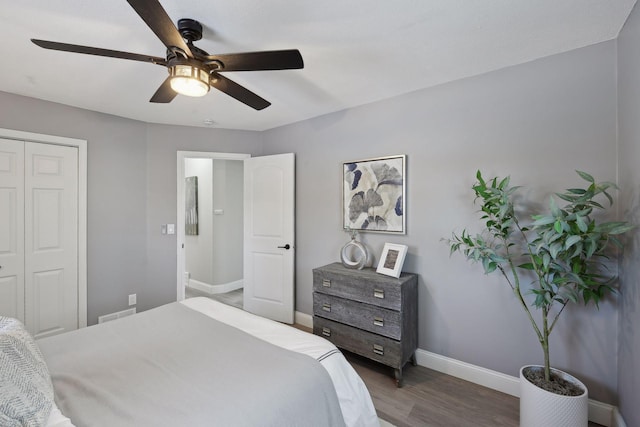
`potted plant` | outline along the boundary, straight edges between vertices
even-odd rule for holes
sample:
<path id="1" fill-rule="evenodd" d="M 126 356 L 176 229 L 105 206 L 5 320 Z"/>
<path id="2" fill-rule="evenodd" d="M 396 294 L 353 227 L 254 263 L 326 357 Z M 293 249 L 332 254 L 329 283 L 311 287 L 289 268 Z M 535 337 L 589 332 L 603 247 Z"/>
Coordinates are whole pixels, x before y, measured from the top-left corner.
<path id="1" fill-rule="evenodd" d="M 610 207 L 614 202 L 608 191 L 617 188 L 613 183 L 595 181 L 593 176 L 577 170 L 578 175 L 589 184 L 584 188 L 572 188 L 555 195 L 566 203 L 563 207 L 558 207 L 555 196 L 550 198 L 549 212 L 531 215 L 532 221 L 525 225 L 519 217 L 526 210 L 524 205 L 516 207 L 515 195 L 519 188 L 510 184 L 510 177 L 485 180 L 479 170 L 476 175 L 477 181 L 472 188 L 481 206 L 481 216 L 484 226 L 481 233 L 474 235 L 465 230 L 448 240 L 451 252 L 461 252 L 469 261 L 481 263 L 486 274 L 496 272 L 504 277 L 527 316 L 539 342 L 544 356 L 544 366 L 526 366 L 521 369 L 520 421 L 522 427 L 549 425 L 587 425 L 588 415 L 587 387 L 569 375 L 550 367 L 549 338 L 567 304 L 581 302 L 598 304 L 607 294 L 615 291 L 614 284 L 617 278 L 607 268 L 611 262 L 607 256 L 610 245 L 622 246 L 616 236 L 628 231 L 634 227 L 626 222 L 607 222 L 596 219 L 596 212 L 606 208 L 595 199 L 606 198 Z M 569 409 L 549 407 L 556 401 Z M 541 310 L 541 316 L 536 320 L 533 309 Z M 525 279 L 532 279 L 531 285 L 523 284 Z M 524 296 L 528 293 L 533 295 L 528 301 Z M 564 416 L 560 411 L 570 411 Z M 567 424 L 569 418 L 573 424 Z M 565 416 L 565 421 L 558 423 Z"/>

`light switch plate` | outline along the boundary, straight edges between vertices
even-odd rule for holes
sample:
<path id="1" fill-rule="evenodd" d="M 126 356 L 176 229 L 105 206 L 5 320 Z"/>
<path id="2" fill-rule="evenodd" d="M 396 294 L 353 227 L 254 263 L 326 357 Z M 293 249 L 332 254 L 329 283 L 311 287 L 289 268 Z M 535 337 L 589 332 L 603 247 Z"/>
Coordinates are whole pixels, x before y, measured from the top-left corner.
<path id="1" fill-rule="evenodd" d="M 128 300 L 129 306 L 136 305 L 137 301 L 137 294 L 131 294 L 128 296 Z"/>
<path id="2" fill-rule="evenodd" d="M 162 235 L 166 235 L 167 233 L 167 226 L 166 224 L 162 224 L 161 227 L 161 233 Z"/>
<path id="3" fill-rule="evenodd" d="M 167 224 L 167 234 L 171 235 L 175 234 L 175 224 Z"/>

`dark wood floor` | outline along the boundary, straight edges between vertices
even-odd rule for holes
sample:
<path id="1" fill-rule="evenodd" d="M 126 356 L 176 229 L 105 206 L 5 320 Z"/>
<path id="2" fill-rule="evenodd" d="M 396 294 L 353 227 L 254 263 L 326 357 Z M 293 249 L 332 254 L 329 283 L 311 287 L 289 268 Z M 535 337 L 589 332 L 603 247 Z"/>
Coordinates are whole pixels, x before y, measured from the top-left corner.
<path id="1" fill-rule="evenodd" d="M 348 360 L 367 385 L 379 417 L 399 427 L 415 426 L 482 427 L 519 426 L 519 400 L 512 396 L 423 367 L 407 364 L 404 369 L 404 387 L 396 388 L 392 369 L 359 356 L 343 351 Z M 589 427 L 602 427 L 594 423 L 589 423 Z"/>
<path id="2" fill-rule="evenodd" d="M 423 367 L 407 365 L 404 370 L 404 387 L 396 388 L 391 369 L 352 354 L 344 352 L 346 357 L 367 385 L 379 417 L 399 427 L 412 426 L 502 426 L 517 427 L 519 423 L 519 402 L 517 398 Z"/>

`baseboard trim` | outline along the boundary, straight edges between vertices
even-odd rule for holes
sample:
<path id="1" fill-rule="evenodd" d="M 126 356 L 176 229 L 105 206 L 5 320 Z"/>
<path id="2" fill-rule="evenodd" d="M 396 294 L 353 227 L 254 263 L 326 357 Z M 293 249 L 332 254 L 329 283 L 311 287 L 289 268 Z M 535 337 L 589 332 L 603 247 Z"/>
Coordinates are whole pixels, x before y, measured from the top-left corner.
<path id="1" fill-rule="evenodd" d="M 416 360 L 418 365 L 431 369 L 477 384 L 517 397 L 519 397 L 519 378 L 450 358 L 418 348 L 416 352 Z M 617 407 L 591 399 L 589 399 L 589 421 L 608 427 L 627 427 L 619 412 Z"/>
<path id="2" fill-rule="evenodd" d="M 627 427 L 627 425 L 617 407 L 614 407 L 611 427 Z"/>
<path id="3" fill-rule="evenodd" d="M 203 282 L 192 279 L 188 279 L 187 286 L 190 288 L 209 294 L 217 294 L 230 292 L 239 289 L 243 288 L 243 280 L 239 280 L 218 285 L 213 285 Z"/>
<path id="4" fill-rule="evenodd" d="M 294 320 L 295 323 L 309 328 L 313 329 L 313 318 L 311 315 L 297 311 L 295 311 Z"/>
<path id="5" fill-rule="evenodd" d="M 589 421 L 608 427 L 614 427 L 614 415 L 617 410 L 615 406 L 601 402 L 589 398 Z"/>
<path id="6" fill-rule="evenodd" d="M 519 379 L 512 376 L 457 360 L 424 350 L 418 349 L 416 352 L 416 360 L 419 365 L 425 367 L 477 384 L 517 397 L 519 397 Z"/>

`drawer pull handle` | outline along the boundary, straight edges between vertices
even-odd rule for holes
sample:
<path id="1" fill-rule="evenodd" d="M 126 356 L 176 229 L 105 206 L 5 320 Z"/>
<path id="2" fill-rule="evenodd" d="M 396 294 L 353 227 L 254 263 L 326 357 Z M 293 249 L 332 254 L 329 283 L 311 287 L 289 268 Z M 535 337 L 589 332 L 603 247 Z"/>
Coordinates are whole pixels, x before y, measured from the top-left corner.
<path id="1" fill-rule="evenodd" d="M 327 303 L 323 303 L 322 305 L 322 309 L 327 312 L 331 312 L 331 304 Z"/>
<path id="2" fill-rule="evenodd" d="M 323 327 L 322 330 L 322 335 L 327 336 L 325 337 L 330 337 L 331 335 L 331 330 L 329 328 Z"/>
<path id="3" fill-rule="evenodd" d="M 376 289 L 374 289 L 373 296 L 376 298 L 383 299 L 385 298 L 384 294 L 384 290 Z"/>
<path id="4" fill-rule="evenodd" d="M 377 326 L 384 327 L 384 319 L 380 317 L 374 317 L 373 322 L 374 325 Z"/>
<path id="5" fill-rule="evenodd" d="M 384 350 L 383 346 L 377 344 L 373 344 L 373 351 L 375 354 L 383 356 L 384 354 Z"/>
<path id="6" fill-rule="evenodd" d="M 325 279 L 323 279 L 322 282 L 322 286 L 325 287 L 331 287 L 331 280 Z"/>

